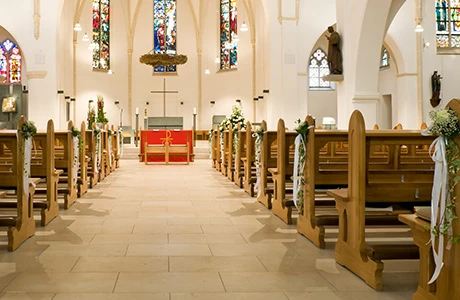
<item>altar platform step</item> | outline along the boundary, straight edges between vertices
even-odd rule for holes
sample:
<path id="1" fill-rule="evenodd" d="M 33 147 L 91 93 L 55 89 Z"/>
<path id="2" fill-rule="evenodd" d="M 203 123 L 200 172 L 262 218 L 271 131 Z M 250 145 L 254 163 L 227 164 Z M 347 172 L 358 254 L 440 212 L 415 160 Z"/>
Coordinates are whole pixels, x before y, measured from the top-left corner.
<path id="1" fill-rule="evenodd" d="M 208 159 L 210 158 L 209 149 L 209 142 L 207 141 L 196 141 L 196 145 L 194 148 L 195 159 Z M 133 144 L 124 144 L 123 153 L 123 155 L 122 159 L 131 160 L 138 160 L 138 155 L 140 151 L 139 147 L 137 147 Z"/>
<path id="2" fill-rule="evenodd" d="M 210 159 L 209 145 L 209 141 L 207 140 L 197 140 L 194 149 L 195 159 Z"/>

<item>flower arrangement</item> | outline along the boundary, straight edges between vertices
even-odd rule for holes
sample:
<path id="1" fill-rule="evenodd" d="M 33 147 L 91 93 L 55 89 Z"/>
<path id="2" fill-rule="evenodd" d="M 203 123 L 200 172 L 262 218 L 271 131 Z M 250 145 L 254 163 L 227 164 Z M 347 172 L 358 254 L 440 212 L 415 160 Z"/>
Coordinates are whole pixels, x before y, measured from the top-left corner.
<path id="1" fill-rule="evenodd" d="M 460 133 L 460 129 L 458 117 L 454 111 L 449 108 L 446 108 L 435 111 L 431 111 L 429 115 L 433 122 L 427 129 L 427 132 L 436 135 L 443 137 L 446 151 L 445 156 L 447 164 L 449 190 L 445 191 L 448 193 L 447 198 L 448 202 L 446 206 L 443 218 L 440 218 L 439 223 L 431 228 L 432 233 L 436 236 L 443 235 L 447 235 L 449 240 L 454 243 L 459 242 L 459 237 L 455 237 L 450 234 L 452 227 L 452 223 L 457 217 L 455 214 L 455 200 L 454 188 L 460 178 L 457 174 L 460 170 L 460 150 L 454 140 L 455 137 Z"/>
<path id="2" fill-rule="evenodd" d="M 184 64 L 186 63 L 188 59 L 186 55 L 174 55 L 174 56 L 164 53 L 161 54 L 157 53 L 152 53 L 152 51 L 148 53 L 141 56 L 139 60 L 141 63 L 149 65 L 153 67 L 157 66 L 172 65 L 179 65 Z"/>
<path id="3" fill-rule="evenodd" d="M 79 129 L 74 126 L 72 126 L 71 132 L 73 137 L 77 137 L 78 138 L 78 142 L 79 152 L 81 154 L 83 150 L 83 140 L 82 135 Z"/>
<path id="4" fill-rule="evenodd" d="M 228 128 L 230 124 L 232 124 L 233 132 L 237 132 L 238 128 L 238 124 L 241 123 L 241 129 L 245 129 L 246 127 L 246 122 L 244 117 L 242 113 L 242 107 L 238 105 L 234 105 L 232 108 L 232 113 L 229 117 L 225 119 L 220 123 L 219 128 L 220 132 L 224 132 L 224 125 Z"/>
<path id="5" fill-rule="evenodd" d="M 110 121 L 106 118 L 106 114 L 104 111 L 104 101 L 102 95 L 98 95 L 97 98 L 97 113 L 96 122 L 104 124 L 104 125 L 108 123 Z"/>
<path id="6" fill-rule="evenodd" d="M 32 137 L 37 133 L 37 129 L 33 121 L 26 121 L 19 130 L 20 134 L 21 133 L 25 140 L 27 140 Z"/>
<path id="7" fill-rule="evenodd" d="M 454 111 L 448 107 L 440 110 L 430 112 L 430 117 L 433 122 L 424 133 L 428 133 L 434 135 L 439 135 L 433 142 L 430 148 L 430 155 L 435 163 L 435 167 L 431 205 L 431 224 L 425 228 L 430 231 L 434 259 L 436 267 L 429 284 L 433 283 L 437 278 L 443 266 L 444 237 L 447 237 L 447 242 L 446 249 L 450 249 L 453 244 L 459 242 L 459 237 L 453 235 L 452 224 L 458 218 L 455 214 L 455 187 L 460 178 L 457 173 L 460 171 L 460 150 L 454 139 L 460 132 L 460 129 L 458 117 Z M 439 239 L 436 246 L 436 239 Z"/>
<path id="8" fill-rule="evenodd" d="M 88 129 L 91 130 L 92 128 L 92 124 L 95 123 L 96 119 L 96 115 L 94 107 L 91 105 L 92 101 L 91 99 L 88 105 L 87 123 Z"/>
<path id="9" fill-rule="evenodd" d="M 308 122 L 299 119 L 295 122 L 298 124 L 295 130 L 298 134 L 295 141 L 295 147 L 294 170 L 293 178 L 294 184 L 294 201 L 299 211 L 299 214 L 303 214 L 304 195 L 304 191 L 303 186 L 305 185 L 304 172 L 305 163 L 306 155 L 306 146 L 307 136 L 309 129 L 313 126 L 309 126 Z"/>

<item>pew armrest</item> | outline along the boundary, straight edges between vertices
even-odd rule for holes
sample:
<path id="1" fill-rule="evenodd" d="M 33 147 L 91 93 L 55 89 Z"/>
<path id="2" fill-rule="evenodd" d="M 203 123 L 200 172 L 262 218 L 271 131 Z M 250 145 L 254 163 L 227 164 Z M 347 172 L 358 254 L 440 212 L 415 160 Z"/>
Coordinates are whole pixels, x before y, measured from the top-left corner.
<path id="1" fill-rule="evenodd" d="M 268 168 L 268 172 L 272 174 L 272 176 L 274 176 L 278 174 L 278 169 L 276 168 Z"/>
<path id="2" fill-rule="evenodd" d="M 343 202 L 348 202 L 349 200 L 348 193 L 348 189 L 336 189 L 332 190 L 328 190 L 327 193 L 329 196 L 333 197 L 336 202 L 338 201 Z"/>

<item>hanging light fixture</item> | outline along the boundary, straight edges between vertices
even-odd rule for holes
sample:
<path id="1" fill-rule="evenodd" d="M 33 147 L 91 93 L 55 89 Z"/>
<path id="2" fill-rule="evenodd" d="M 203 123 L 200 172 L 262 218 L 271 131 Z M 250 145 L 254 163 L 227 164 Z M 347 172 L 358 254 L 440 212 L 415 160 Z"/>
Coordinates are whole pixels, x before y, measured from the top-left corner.
<path id="1" fill-rule="evenodd" d="M 420 24 L 419 24 L 415 27 L 414 31 L 417 32 L 423 32 L 424 30 L 423 26 Z"/>
<path id="2" fill-rule="evenodd" d="M 82 38 L 83 43 L 84 42 L 88 42 L 89 41 L 89 37 L 88 37 L 87 33 L 85 33 Z"/>
<path id="3" fill-rule="evenodd" d="M 76 23 L 74 27 L 74 31 L 81 31 L 82 29 L 81 25 L 79 24 L 81 23 Z"/>
<path id="4" fill-rule="evenodd" d="M 209 68 L 206 68 L 205 70 L 205 74 L 208 75 L 210 74 L 210 72 Z"/>
<path id="5" fill-rule="evenodd" d="M 248 27 L 244 21 L 243 24 L 242 24 L 240 29 L 243 33 L 244 32 L 248 31 Z"/>
<path id="6" fill-rule="evenodd" d="M 214 62 L 217 64 L 220 63 L 220 59 L 217 55 Z"/>
<path id="7" fill-rule="evenodd" d="M 107 73 L 109 75 L 113 75 L 114 73 L 110 68 Z"/>

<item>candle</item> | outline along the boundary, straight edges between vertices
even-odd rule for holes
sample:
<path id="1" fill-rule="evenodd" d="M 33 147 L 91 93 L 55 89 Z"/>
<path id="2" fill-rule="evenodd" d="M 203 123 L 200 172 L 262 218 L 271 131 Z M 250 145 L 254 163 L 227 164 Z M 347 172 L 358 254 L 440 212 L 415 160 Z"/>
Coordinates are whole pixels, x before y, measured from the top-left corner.
<path id="1" fill-rule="evenodd" d="M 136 107 L 136 113 L 134 114 L 138 115 L 139 113 L 139 109 L 140 108 Z"/>
<path id="2" fill-rule="evenodd" d="M 193 114 L 197 115 L 195 114 L 197 114 L 197 110 L 195 106 L 193 109 Z"/>

